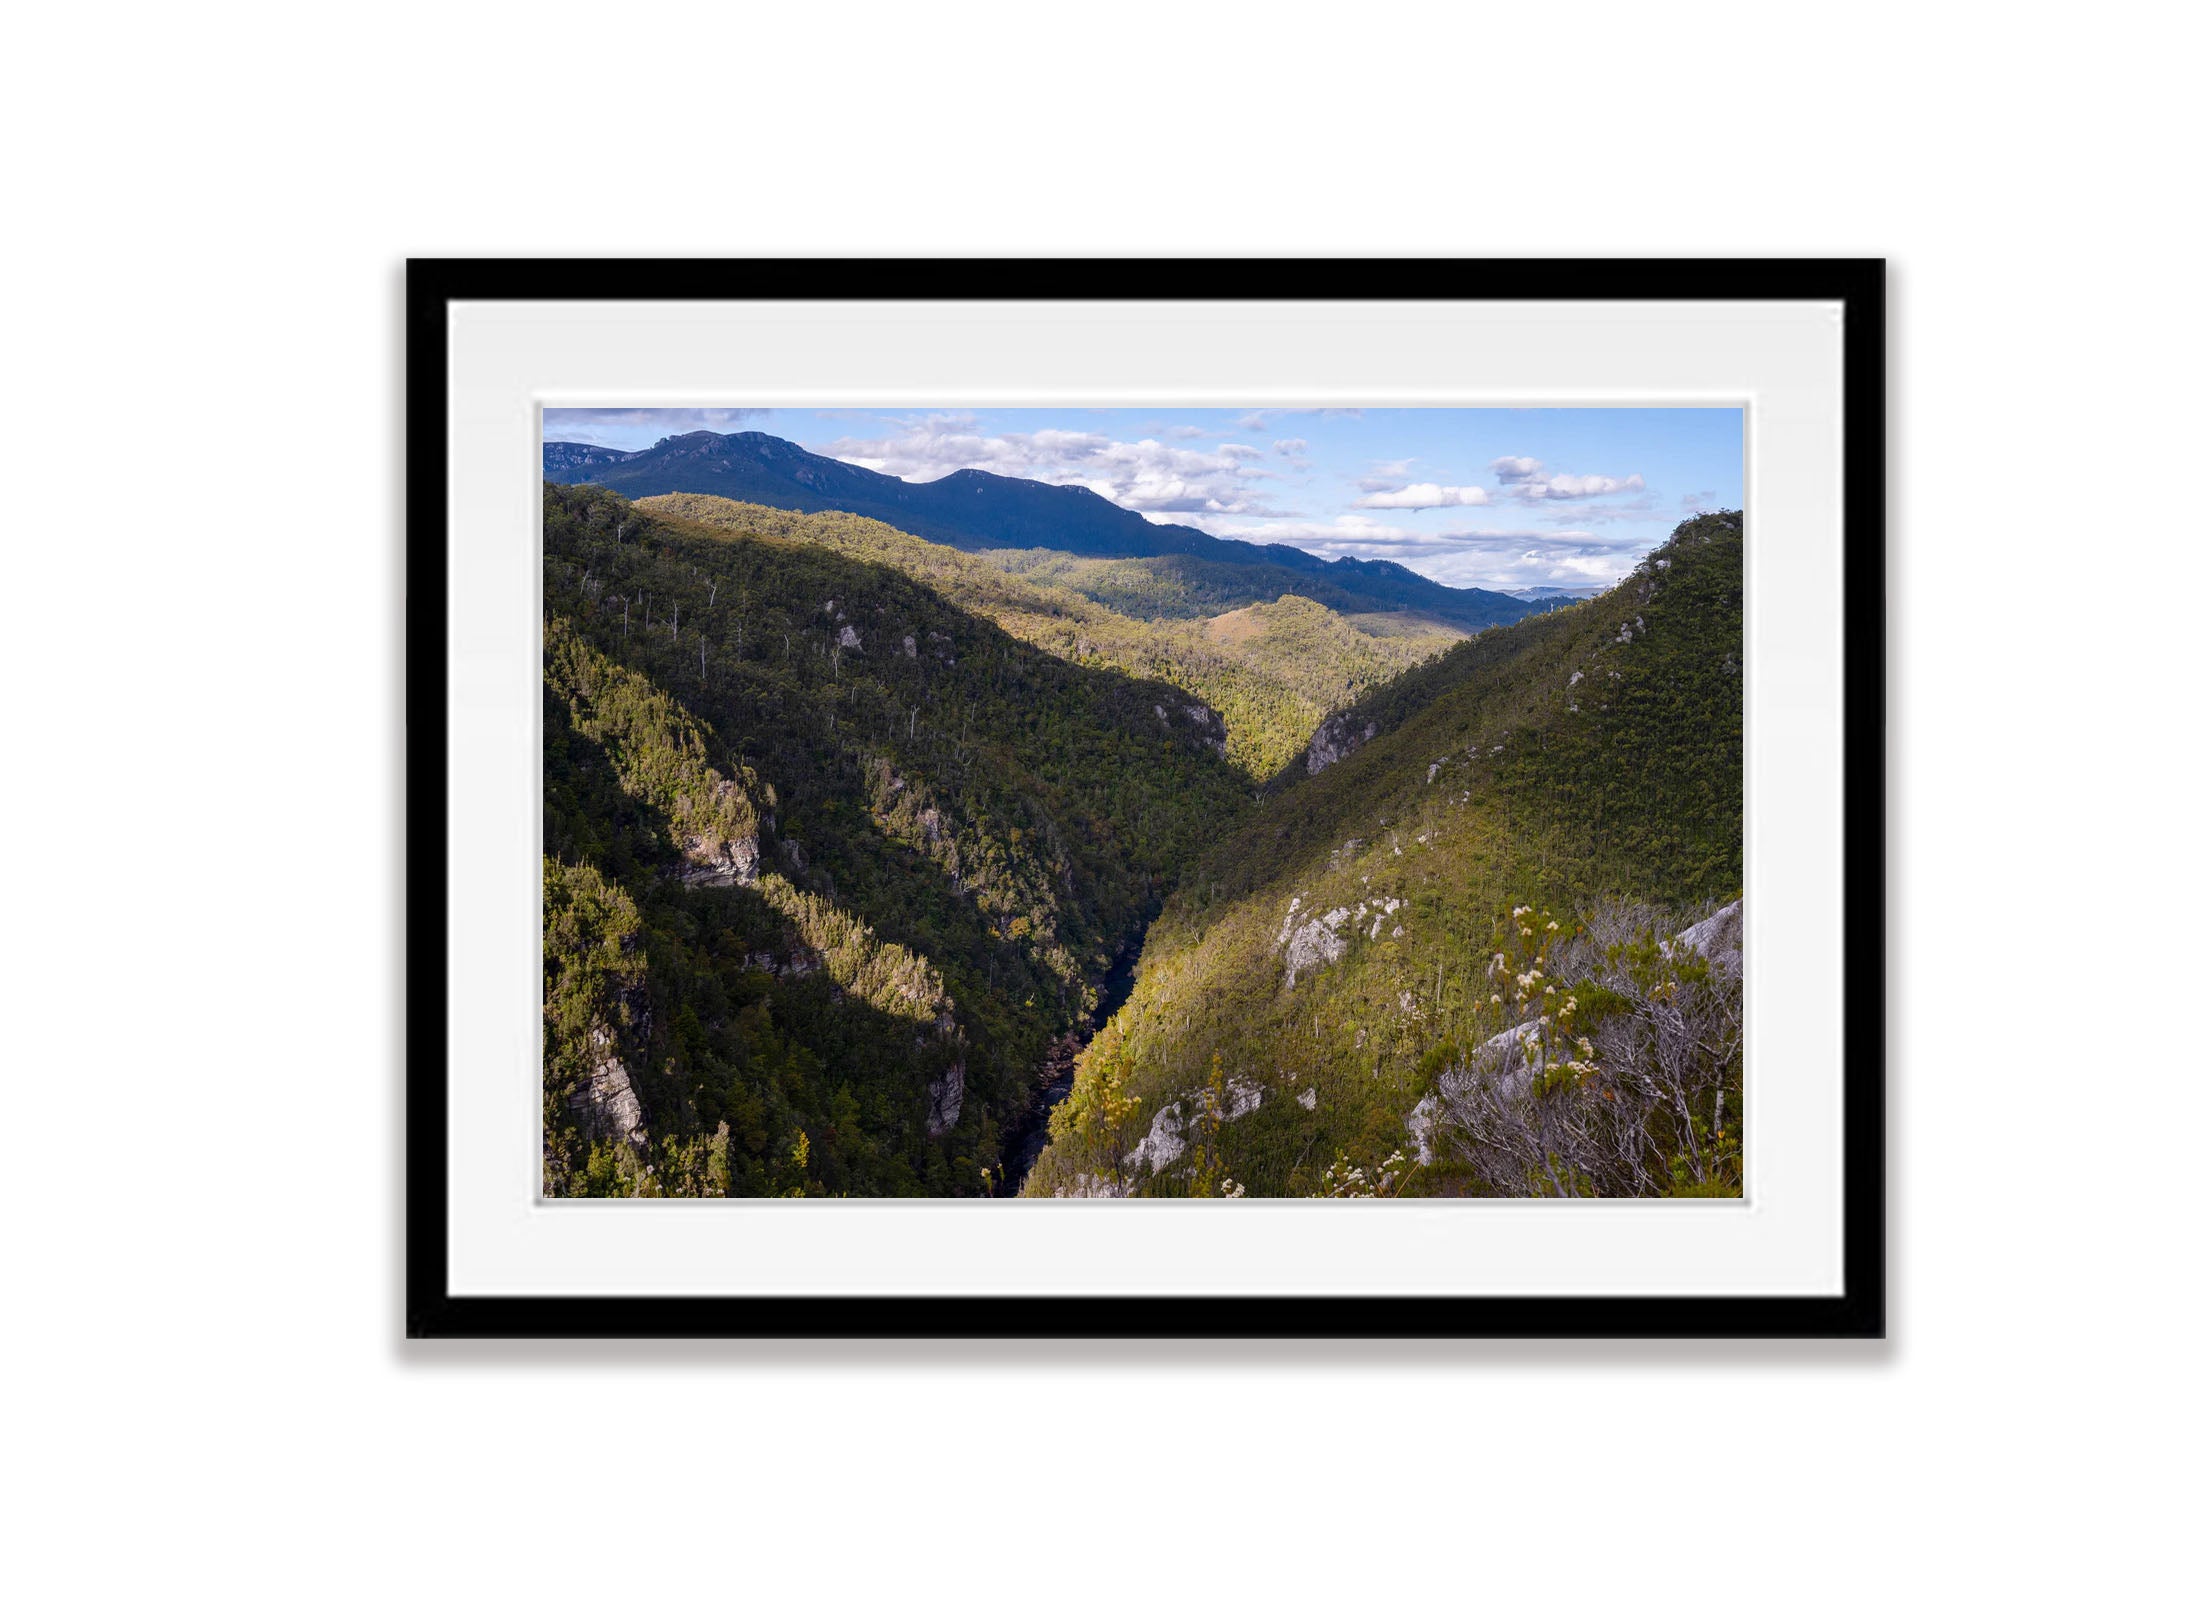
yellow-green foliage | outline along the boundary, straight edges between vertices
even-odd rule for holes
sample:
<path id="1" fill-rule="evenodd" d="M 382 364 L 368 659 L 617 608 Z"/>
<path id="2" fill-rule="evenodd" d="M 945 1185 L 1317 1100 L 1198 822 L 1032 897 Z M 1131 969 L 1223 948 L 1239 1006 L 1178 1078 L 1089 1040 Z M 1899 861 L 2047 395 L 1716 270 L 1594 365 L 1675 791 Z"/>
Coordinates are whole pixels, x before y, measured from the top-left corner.
<path id="1" fill-rule="evenodd" d="M 1336 1163 L 1371 1176 L 1409 1143 L 1406 1122 L 1435 1067 L 1499 1026 L 1481 981 L 1516 905 L 1555 906 L 1570 927 L 1602 896 L 1623 894 L 1682 915 L 1741 892 L 1741 518 L 1726 512 L 1685 523 L 1623 586 L 1595 600 L 1484 633 L 1364 697 L 1347 716 L 1377 722 L 1377 738 L 1312 778 L 1294 761 L 1267 801 L 1193 867 L 1148 934 L 1132 997 L 1091 1046 L 1026 1192 L 1072 1192 L 1109 1175 L 1167 1105 L 1190 1102 L 1215 1062 L 1262 1087 L 1261 1109 L 1218 1130 L 1218 1159 L 1255 1194 L 1323 1193 Z M 1111 1094 L 1138 1104 L 1120 1129 L 1096 1120 L 1082 1078 L 1098 1067 Z M 1183 1193 L 1182 1164 L 1157 1179 L 1133 1176 L 1140 1193 Z M 1453 1173 L 1453 1192 L 1471 1192 L 1471 1178 Z"/>
<path id="2" fill-rule="evenodd" d="M 644 507 L 700 525 L 804 541 L 859 559 L 891 566 L 1019 638 L 1064 660 L 1174 683 L 1223 715 L 1230 760 L 1258 780 L 1280 772 L 1331 710 L 1464 636 L 1455 626 L 1409 613 L 1344 616 L 1312 599 L 1291 593 L 1244 604 L 1244 590 L 1220 583 L 1240 571 L 1210 563 L 1219 581 L 1188 585 L 1177 574 L 1181 559 L 1108 561 L 1066 557 L 1043 551 L 970 554 L 908 535 L 877 521 L 836 512 L 796 513 L 700 495 L 670 494 L 639 502 Z M 1167 607 L 1141 609 L 1133 601 L 1153 588 L 1173 599 Z"/>
<path id="3" fill-rule="evenodd" d="M 696 847 L 713 854 L 738 840 L 755 841 L 759 832 L 758 783 L 754 772 L 737 764 L 730 779 L 709 766 L 703 725 L 640 674 L 612 662 L 576 634 L 569 618 L 552 617 L 545 627 L 544 676 L 546 688 L 563 699 L 574 732 L 601 745 L 627 796 L 661 810 L 671 823 L 675 848 Z"/>
<path id="4" fill-rule="evenodd" d="M 550 1193 L 566 1192 L 588 1153 L 567 1100 L 586 1078 L 595 1052 L 590 1036 L 602 1029 L 606 1039 L 633 1025 L 641 1002 L 647 961 L 641 953 L 642 919 L 632 899 L 593 868 L 543 861 L 545 1188 Z"/>
<path id="5" fill-rule="evenodd" d="M 863 999 L 885 1014 L 927 1023 L 938 1021 L 947 1005 L 944 986 L 924 958 L 897 944 L 884 942 L 858 918 L 835 907 L 818 896 L 797 888 L 775 873 L 765 873 L 757 886 L 764 900 L 788 919 L 804 945 L 821 955 L 826 971 L 843 992 Z"/>

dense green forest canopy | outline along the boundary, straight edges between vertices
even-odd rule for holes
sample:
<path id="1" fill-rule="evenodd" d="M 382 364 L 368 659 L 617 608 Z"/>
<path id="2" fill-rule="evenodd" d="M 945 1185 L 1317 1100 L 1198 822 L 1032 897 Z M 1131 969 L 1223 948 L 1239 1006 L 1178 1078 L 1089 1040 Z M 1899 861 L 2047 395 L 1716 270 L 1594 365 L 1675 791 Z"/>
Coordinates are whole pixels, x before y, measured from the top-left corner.
<path id="1" fill-rule="evenodd" d="M 1220 715 L 1230 759 L 1255 779 L 1267 780 L 1299 753 L 1322 718 L 1355 696 L 1458 640 L 1459 628 L 1411 613 L 1344 616 L 1312 598 L 1256 583 L 1209 584 L 1196 591 L 1211 610 L 1193 609 L 1185 574 L 1197 583 L 1202 562 L 1076 559 L 1045 552 L 1017 552 L 1015 561 L 969 554 L 865 518 L 837 512 L 802 514 L 702 495 L 668 494 L 638 502 L 647 509 L 693 523 L 803 542 L 902 572 L 943 597 L 1057 657 L 1176 684 Z M 1256 573 L 1261 569 L 1223 568 L 1226 573 Z"/>
<path id="2" fill-rule="evenodd" d="M 684 522 L 597 488 L 545 488 L 545 1183 L 551 1193 L 984 1194 L 997 1179 L 1003 1129 L 1025 1111 L 1051 1041 L 1071 1035 L 1097 1002 L 1097 982 L 1196 852 L 1251 802 L 1249 780 L 1222 758 L 1206 709 L 1175 685 L 1064 659 L 1026 643 L 891 566 L 764 530 Z"/>
<path id="3" fill-rule="evenodd" d="M 1445 621 L 1434 612 L 1412 609 L 1430 598 L 1422 584 L 1389 583 L 1369 567 L 1353 587 L 1283 568 L 1223 563 L 1184 553 L 1141 558 L 1092 558 L 1041 547 L 981 551 L 981 558 L 997 568 L 1044 587 L 1069 590 L 1123 615 L 1149 620 L 1211 617 L 1250 604 L 1294 595 L 1348 616 L 1393 615 L 1402 623 L 1443 627 L 1456 636 L 1482 624 Z M 1515 621 L 1518 614 L 1489 617 L 1484 622 Z"/>

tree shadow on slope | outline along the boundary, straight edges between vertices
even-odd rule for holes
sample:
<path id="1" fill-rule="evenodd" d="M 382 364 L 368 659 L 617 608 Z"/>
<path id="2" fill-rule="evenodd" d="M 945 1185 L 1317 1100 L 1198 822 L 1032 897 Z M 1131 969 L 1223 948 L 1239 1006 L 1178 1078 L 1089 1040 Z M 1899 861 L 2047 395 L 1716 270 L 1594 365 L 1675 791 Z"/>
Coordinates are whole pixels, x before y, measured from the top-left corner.
<path id="1" fill-rule="evenodd" d="M 1026 1104 L 1050 1040 L 1071 1030 L 1095 1001 L 1100 975 L 1157 906 L 1184 862 L 1246 800 L 1246 783 L 1217 759 L 1179 690 L 1057 660 L 946 604 L 893 571 L 791 543 L 668 525 L 599 490 L 546 493 L 546 599 L 553 616 L 689 709 L 723 770 L 763 773 L 764 869 L 852 914 L 877 938 L 923 956 L 952 1002 L 964 1061 L 963 1114 L 944 1136 L 910 1134 L 938 1116 L 930 1086 L 942 1082 L 937 1047 L 876 1028 L 851 1034 L 845 1015 L 788 997 L 810 979 L 763 972 L 752 959 L 786 937 L 755 891 L 695 891 L 676 884 L 672 818 L 621 790 L 551 695 L 545 725 L 549 853 L 557 860 L 600 866 L 642 906 L 659 972 L 699 974 L 652 1026 L 676 1066 L 710 1049 L 711 1028 L 769 997 L 789 1039 L 829 1068 L 780 1064 L 804 1084 L 831 1079 L 857 1097 L 855 1120 L 885 1153 L 844 1173 L 857 1192 L 982 1192 L 1000 1124 Z M 716 1133 L 699 1098 L 697 1131 Z M 750 1093 L 772 1074 L 744 1075 Z"/>
<path id="2" fill-rule="evenodd" d="M 1001 1067 L 1002 1045 L 980 1025 L 973 1035 L 936 972 L 849 917 L 800 916 L 823 903 L 774 872 L 751 883 L 690 884 L 668 812 L 623 792 L 594 743 L 574 733 L 554 696 L 546 708 L 545 1134 L 547 1187 L 554 1193 L 779 1194 L 924 1194 L 980 1191 L 979 1167 L 992 1165 L 1000 1118 L 983 1103 L 965 1104 L 970 1056 Z M 630 1093 L 630 1112 L 595 1102 Z"/>

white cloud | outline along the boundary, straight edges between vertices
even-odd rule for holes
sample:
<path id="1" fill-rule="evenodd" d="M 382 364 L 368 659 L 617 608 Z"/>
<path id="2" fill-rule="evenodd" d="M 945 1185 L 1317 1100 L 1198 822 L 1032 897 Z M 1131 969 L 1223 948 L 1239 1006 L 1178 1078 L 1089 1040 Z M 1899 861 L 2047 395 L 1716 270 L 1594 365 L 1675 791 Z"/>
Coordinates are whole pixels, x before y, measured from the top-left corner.
<path id="1" fill-rule="evenodd" d="M 1408 473 L 1416 458 L 1400 458 L 1393 460 L 1369 460 L 1369 474 L 1355 480 L 1355 487 L 1363 494 L 1383 493 L 1404 488 L 1409 481 Z"/>
<path id="2" fill-rule="evenodd" d="M 1639 492 L 1645 488 L 1645 481 L 1639 473 L 1622 478 L 1593 474 L 1580 476 L 1561 474 L 1519 486 L 1515 491 L 1524 498 L 1566 500 L 1584 499 L 1624 492 Z"/>
<path id="3" fill-rule="evenodd" d="M 1418 510 L 1486 505 L 1489 501 L 1488 493 L 1479 487 L 1440 486 L 1433 483 L 1417 483 L 1398 488 L 1367 493 L 1353 503 L 1356 508 Z"/>
<path id="4" fill-rule="evenodd" d="M 1281 456 L 1302 456 L 1308 446 L 1308 441 L 1303 438 L 1278 439 L 1273 446 L 1275 453 Z"/>
<path id="5" fill-rule="evenodd" d="M 1083 486 L 1132 511 L 1167 514 L 1157 521 L 1188 513 L 1276 514 L 1258 483 L 1273 476 L 1254 465 L 1263 452 L 1243 444 L 1224 444 L 1210 454 L 1150 438 L 1128 441 L 1093 432 L 1059 429 L 992 435 L 980 432 L 978 418 L 968 413 L 939 413 L 893 419 L 887 438 L 842 438 L 824 449 L 832 457 L 913 481 L 928 481 L 968 468 L 1059 485 Z"/>
<path id="6" fill-rule="evenodd" d="M 625 449 L 642 448 L 658 439 L 696 431 L 732 432 L 748 421 L 771 415 L 771 408 L 597 408 L 553 407 L 544 410 L 544 439 L 593 444 L 616 444 Z M 638 429 L 650 431 L 652 438 L 639 445 L 632 442 Z"/>
<path id="7" fill-rule="evenodd" d="M 1534 457 L 1504 456 L 1491 461 L 1491 469 L 1514 498 L 1526 501 L 1573 501 L 1626 492 L 1640 492 L 1647 486 L 1639 473 L 1621 477 L 1595 474 L 1577 475 L 1548 473 L 1543 462 Z"/>
<path id="8" fill-rule="evenodd" d="M 1309 415 L 1323 417 L 1358 419 L 1364 415 L 1363 409 L 1356 407 L 1334 408 L 1285 407 L 1281 408 L 1265 408 L 1248 412 L 1237 418 L 1236 427 L 1252 431 L 1266 431 L 1270 418 L 1282 416 Z"/>
<path id="9" fill-rule="evenodd" d="M 1620 522 L 1636 522 L 1658 518 L 1657 496 L 1645 494 L 1628 501 L 1615 503 L 1587 503 L 1579 501 L 1558 503 L 1546 502 L 1542 517 L 1547 524 L 1562 526 L 1569 524 L 1604 525 Z"/>
<path id="10" fill-rule="evenodd" d="M 1216 535 L 1256 543 L 1285 543 L 1328 559 L 1390 560 L 1448 586 L 1514 589 L 1542 585 L 1604 588 L 1621 581 L 1659 540 L 1657 536 L 1633 537 L 1610 535 L 1583 528 L 1547 531 L 1393 525 L 1374 518 L 1347 513 L 1328 521 L 1285 521 L 1216 515 L 1191 515 L 1178 519 Z"/>

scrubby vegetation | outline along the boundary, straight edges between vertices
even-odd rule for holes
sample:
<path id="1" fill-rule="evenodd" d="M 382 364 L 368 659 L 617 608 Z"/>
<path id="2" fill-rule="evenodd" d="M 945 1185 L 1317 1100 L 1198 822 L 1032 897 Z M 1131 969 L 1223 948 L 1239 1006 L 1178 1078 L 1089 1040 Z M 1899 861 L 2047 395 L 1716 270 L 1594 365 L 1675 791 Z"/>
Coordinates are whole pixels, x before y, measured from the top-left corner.
<path id="1" fill-rule="evenodd" d="M 1174 683 L 1222 716 L 1230 760 L 1256 779 L 1269 779 L 1298 753 L 1325 714 L 1462 637 L 1460 629 L 1439 621 L 1406 613 L 1346 617 L 1320 602 L 1258 580 L 1266 568 L 1228 567 L 1187 557 L 1122 560 L 1080 559 L 1043 551 L 967 553 L 840 512 L 793 513 L 705 495 L 669 494 L 639 502 L 652 511 L 713 527 L 803 542 L 900 571 L 952 602 L 1059 658 Z M 1353 598 L 1330 585 L 1324 592 L 1346 606 Z"/>
<path id="2" fill-rule="evenodd" d="M 1692 519 L 1611 594 L 1476 637 L 1362 698 L 1343 719 L 1379 729 L 1367 744 L 1311 777 L 1297 760 L 1275 781 L 1272 797 L 1195 865 L 1148 934 L 1133 996 L 1088 1049 L 1027 1192 L 1181 1194 L 1192 1179 L 1261 1194 L 1723 1194 L 1740 1183 L 1739 961 L 1714 965 L 1678 935 L 1741 891 L 1741 517 L 1723 513 Z"/>
<path id="3" fill-rule="evenodd" d="M 1025 1110 L 1048 1045 L 1092 1012 L 1100 977 L 1199 848 L 1249 803 L 1250 787 L 1195 719 L 1198 704 L 1174 686 L 1057 660 L 887 566 L 765 531 L 684 523 L 593 488 L 545 489 L 545 1187 L 553 1194 L 982 1194 L 999 1166 L 1002 1130 Z"/>
<path id="4" fill-rule="evenodd" d="M 1741 1194 L 1741 966 L 1738 947 L 1738 905 L 1681 928 L 1678 918 L 1622 901 L 1605 901 L 1581 924 L 1566 929 L 1533 906 L 1516 906 L 1483 975 L 1491 990 L 1469 1006 L 1476 1021 L 1501 1030 L 1473 1044 L 1478 1027 L 1431 1050 L 1421 1064 L 1427 1091 L 1407 1119 L 1417 1161 L 1433 1169 L 1431 1184 L 1496 1195 L 1733 1197 Z"/>

